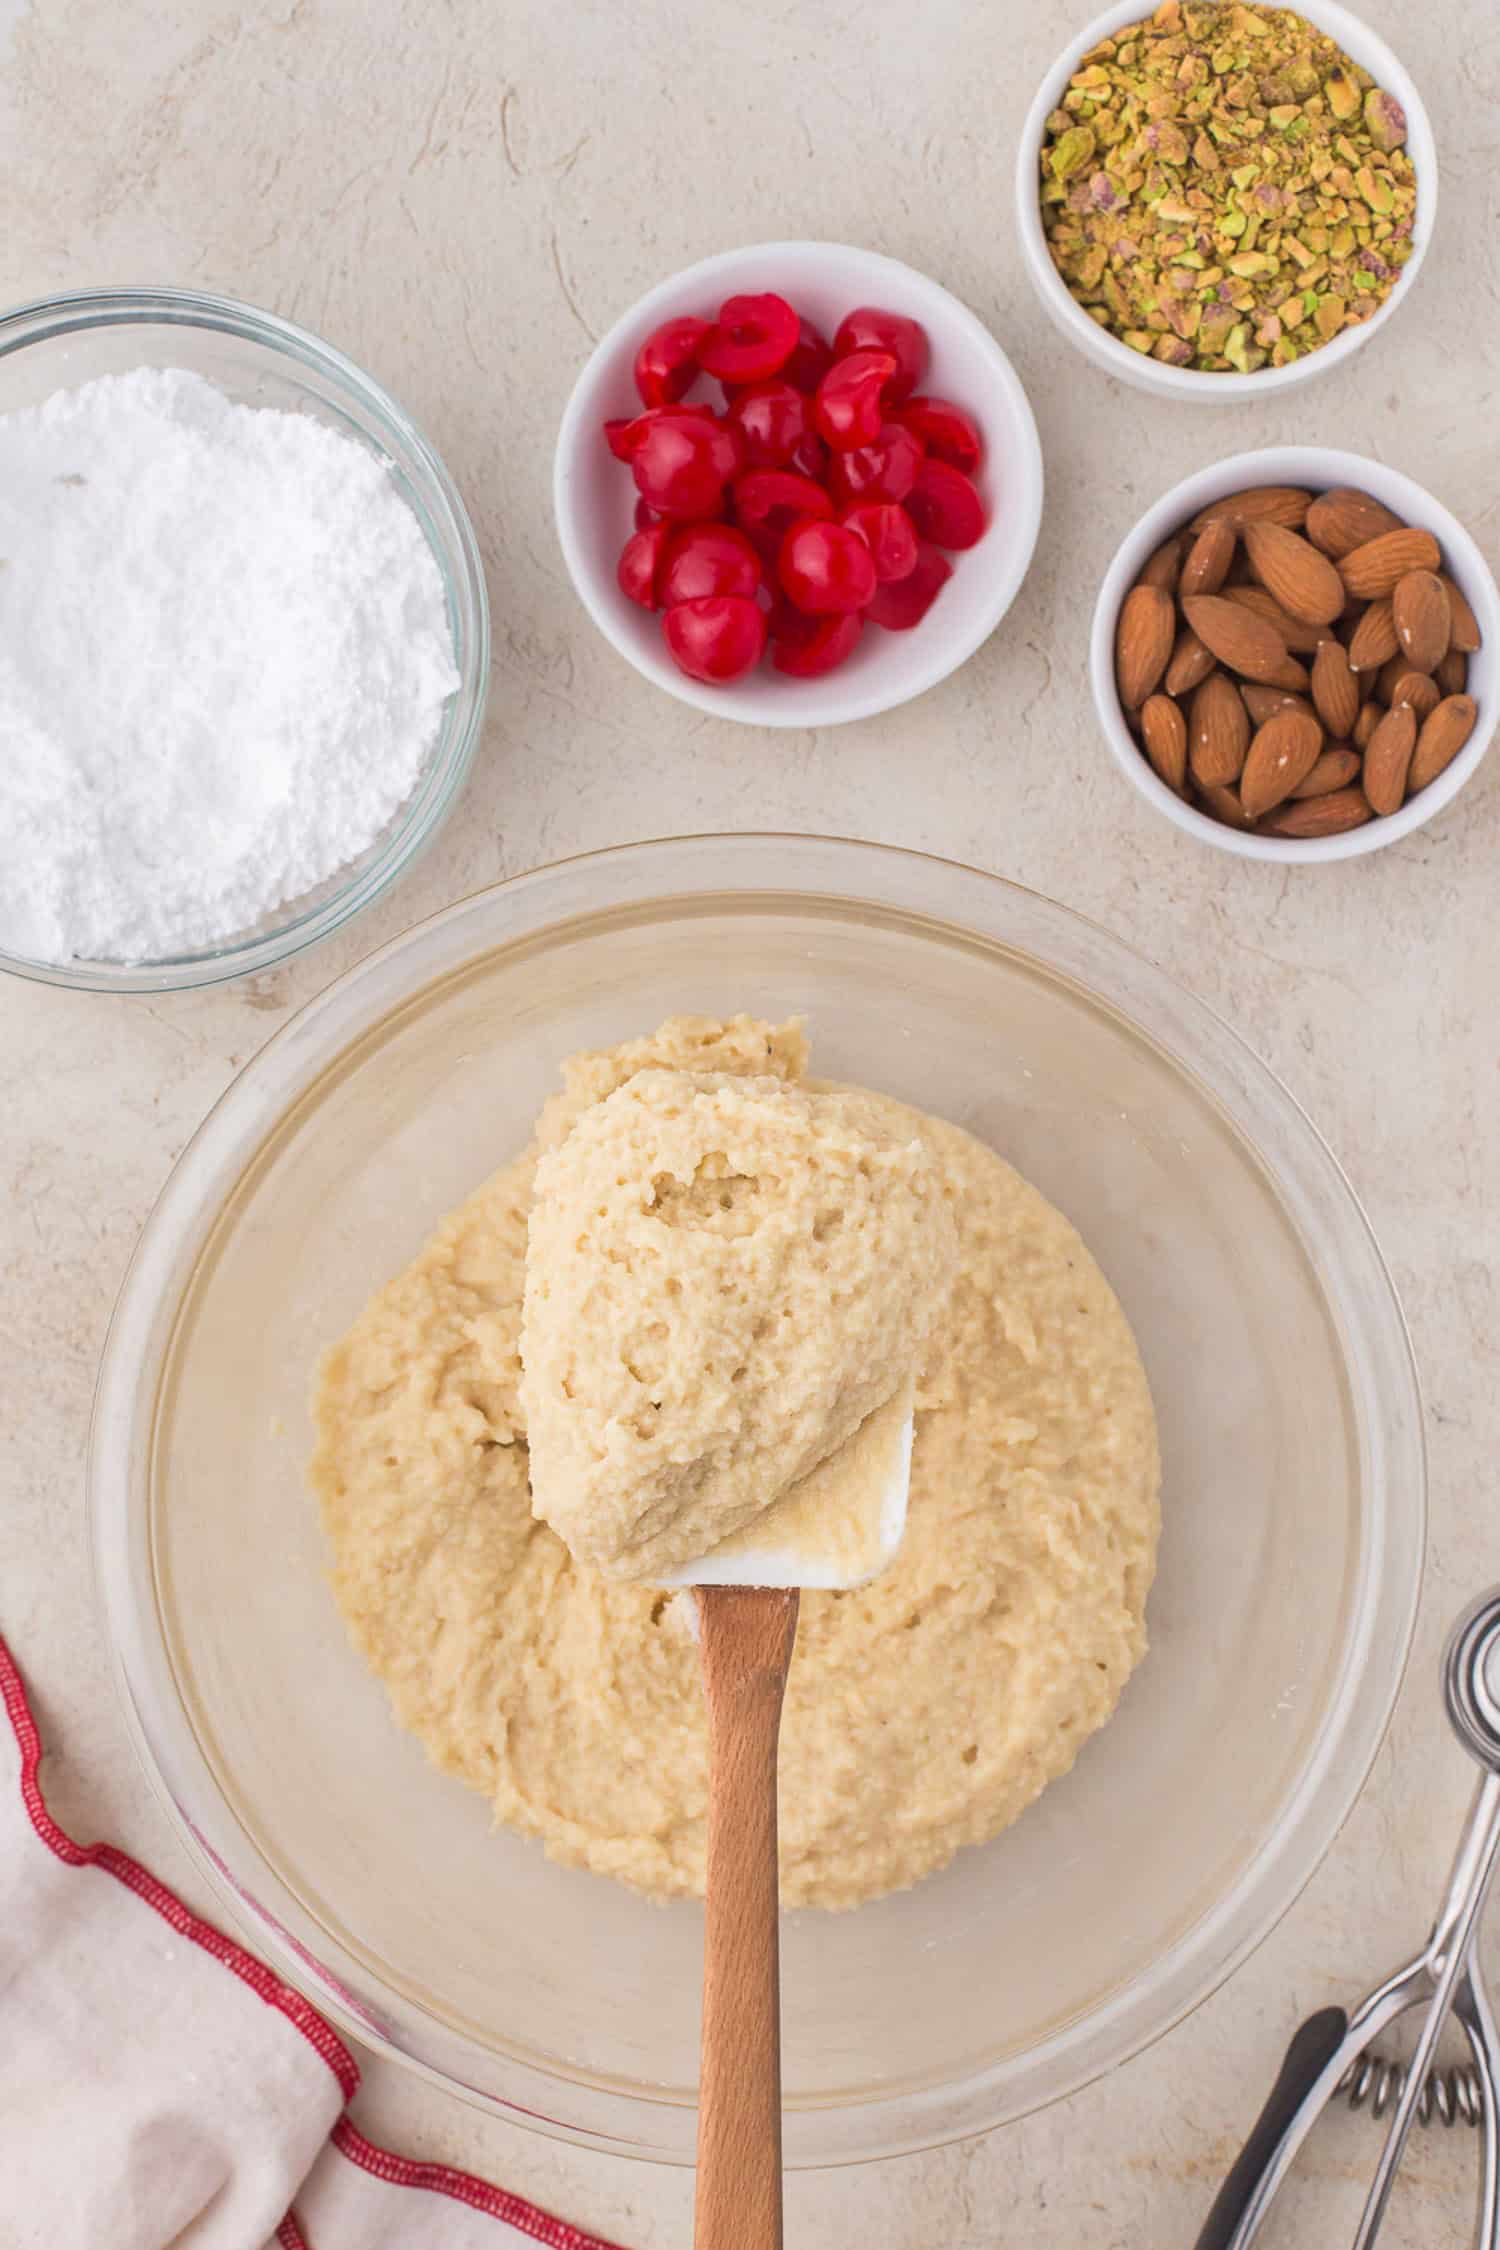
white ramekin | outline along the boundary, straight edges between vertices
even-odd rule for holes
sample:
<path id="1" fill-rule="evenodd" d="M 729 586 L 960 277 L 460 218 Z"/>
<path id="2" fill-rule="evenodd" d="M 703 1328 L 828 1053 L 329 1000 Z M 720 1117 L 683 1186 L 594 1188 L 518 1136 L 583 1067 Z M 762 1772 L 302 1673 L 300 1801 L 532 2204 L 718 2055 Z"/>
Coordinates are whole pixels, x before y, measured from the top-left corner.
<path id="1" fill-rule="evenodd" d="M 1190 836 L 1242 857 L 1283 862 L 1332 861 L 1370 853 L 1407 836 L 1448 807 L 1476 770 L 1494 732 L 1500 665 L 1500 596 L 1493 576 L 1473 538 L 1447 508 L 1414 480 L 1375 459 L 1325 447 L 1280 447 L 1234 455 L 1181 481 L 1153 505 L 1121 543 L 1103 579 L 1091 628 L 1090 669 L 1094 700 L 1106 741 L 1124 775 L 1151 804 Z M 1480 628 L 1483 646 L 1469 658 L 1467 691 L 1479 707 L 1475 729 L 1459 754 L 1437 778 L 1396 812 L 1339 835 L 1307 840 L 1280 839 L 1235 829 L 1200 812 L 1177 796 L 1154 772 L 1125 723 L 1115 684 L 1114 649 L 1116 621 L 1125 596 L 1155 548 L 1213 500 L 1244 488 L 1273 484 L 1301 485 L 1315 492 L 1346 485 L 1365 490 L 1411 524 L 1431 531 L 1442 545 L 1445 567 L 1470 601 Z"/>
<path id="2" fill-rule="evenodd" d="M 976 316 L 938 282 L 883 254 L 834 242 L 794 241 L 746 246 L 711 257 L 661 283 L 624 314 L 587 360 L 565 410 L 555 450 L 554 499 L 560 543 L 576 590 L 598 629 L 635 668 L 673 696 L 716 716 L 767 727 L 815 728 L 868 717 L 907 702 L 956 670 L 993 632 L 1015 598 L 1029 566 L 1041 520 L 1043 477 L 1040 444 L 1026 394 L 1005 352 Z M 712 315 L 728 294 L 771 289 L 783 293 L 831 338 L 842 316 L 861 304 L 880 304 L 921 322 L 932 353 L 922 390 L 953 399 L 973 412 L 985 439 L 985 459 L 975 478 L 990 515 L 987 529 L 973 549 L 952 555 L 953 575 L 928 615 L 911 631 L 867 630 L 849 662 L 827 676 L 799 681 L 764 665 L 728 686 L 706 685 L 679 672 L 663 642 L 660 618 L 625 598 L 614 575 L 620 548 L 631 530 L 635 493 L 629 471 L 611 456 L 601 435 L 604 419 L 640 411 L 631 369 L 640 343 L 660 322 L 680 314 Z"/>
<path id="3" fill-rule="evenodd" d="M 1408 122 L 1408 148 L 1416 174 L 1417 192 L 1412 252 L 1399 282 L 1381 307 L 1367 321 L 1285 367 L 1244 375 L 1174 367 L 1141 355 L 1099 326 L 1075 300 L 1053 264 L 1043 229 L 1037 177 L 1046 118 L 1059 103 L 1079 63 L 1102 39 L 1151 15 L 1153 0 L 1116 0 L 1071 43 L 1044 78 L 1029 111 L 1018 146 L 1015 198 L 1019 233 L 1025 264 L 1045 310 L 1063 335 L 1103 371 L 1159 396 L 1198 403 L 1229 404 L 1304 382 L 1341 364 L 1374 335 L 1409 296 L 1433 232 L 1438 198 L 1437 148 L 1427 113 L 1410 75 L 1381 38 L 1337 0 L 1299 0 L 1297 12 L 1335 39 L 1343 50 L 1402 105 Z"/>

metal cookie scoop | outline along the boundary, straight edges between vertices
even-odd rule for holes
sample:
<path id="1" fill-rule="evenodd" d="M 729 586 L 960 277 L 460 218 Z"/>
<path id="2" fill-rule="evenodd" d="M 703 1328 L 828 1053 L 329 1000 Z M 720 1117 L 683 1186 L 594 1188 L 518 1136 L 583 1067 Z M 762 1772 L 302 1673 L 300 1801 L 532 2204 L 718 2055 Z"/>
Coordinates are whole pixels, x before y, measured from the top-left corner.
<path id="1" fill-rule="evenodd" d="M 1423 1952 L 1369 1995 L 1350 2015 L 1333 2006 L 1309 2018 L 1293 2037 L 1276 2083 L 1198 2238 L 1197 2250 L 1247 2250 L 1318 2115 L 1371 2043 L 1400 2016 L 1426 2003 L 1419 2035 L 1354 2240 L 1354 2250 L 1369 2250 L 1380 2228 L 1406 2141 L 1422 2100 L 1442 2027 L 1451 2014 L 1461 2024 L 1469 2042 L 1479 2096 L 1481 2156 L 1478 2250 L 1500 2250 L 1500 2036 L 1475 1947 L 1480 1919 L 1500 1857 L 1500 1592 L 1498 1587 L 1480 1599 L 1455 1625 L 1444 1656 L 1444 1695 L 1449 1718 L 1465 1749 L 1486 1769 L 1471 1805 L 1443 1901 Z"/>

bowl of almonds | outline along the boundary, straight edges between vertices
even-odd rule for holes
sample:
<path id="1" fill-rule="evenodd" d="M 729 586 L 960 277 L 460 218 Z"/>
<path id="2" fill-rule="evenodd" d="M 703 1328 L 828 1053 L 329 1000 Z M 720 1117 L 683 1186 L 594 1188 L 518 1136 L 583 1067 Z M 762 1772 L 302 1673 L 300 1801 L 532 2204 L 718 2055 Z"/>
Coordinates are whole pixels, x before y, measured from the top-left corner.
<path id="1" fill-rule="evenodd" d="M 1447 509 L 1411 479 L 1377 461 L 1328 448 L 1292 447 L 1241 454 L 1187 479 L 1158 501 L 1121 545 L 1102 583 L 1091 638 L 1092 689 L 1106 738 L 1122 770 L 1147 799 L 1189 834 L 1244 857 L 1292 861 L 1355 857 L 1406 836 L 1448 806 L 1480 763 L 1496 722 L 1500 595 L 1475 542 Z"/>

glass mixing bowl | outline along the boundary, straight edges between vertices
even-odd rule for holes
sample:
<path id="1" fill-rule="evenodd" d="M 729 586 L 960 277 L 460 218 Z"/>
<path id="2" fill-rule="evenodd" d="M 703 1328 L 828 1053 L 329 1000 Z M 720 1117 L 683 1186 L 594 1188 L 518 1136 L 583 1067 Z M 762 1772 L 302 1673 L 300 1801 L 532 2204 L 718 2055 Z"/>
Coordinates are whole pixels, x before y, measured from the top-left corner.
<path id="1" fill-rule="evenodd" d="M 182 1157 L 145 1232 L 118 1305 L 98 1388 L 89 1480 L 98 1580 L 134 1737 L 176 1823 L 248 1939 L 355 2036 L 516 2120 L 618 2153 L 692 2160 L 702 1915 L 551 1864 L 403 1736 L 341 1629 L 304 1473 L 315 1360 L 466 1191 L 520 1145 L 564 1058 L 688 1009 L 806 1015 L 819 1072 L 874 1085 L 951 1117 L 997 1146 L 1080 1226 L 1135 1323 L 1160 1413 L 1166 1489 L 1150 1653 L 1112 1722 L 1013 1830 L 910 1891 L 847 1913 L 788 1916 L 783 1943 L 788 2161 L 807 2166 L 890 2154 L 985 2129 L 1077 2087 L 1179 2020 L 1267 1933 L 1313 1870 L 1357 1796 L 1395 1698 L 1414 1615 L 1425 1528 L 1419 1399 L 1401 1317 L 1373 1238 L 1335 1162 L 1293 1101 L 1223 1024 L 1121 944 L 1052 903 L 978 872 L 898 851 L 821 839 L 748 836 L 651 843 L 561 864 L 470 898 L 373 956 L 290 1022 L 235 1082 Z"/>
<path id="2" fill-rule="evenodd" d="M 388 890 L 430 841 L 462 789 L 480 738 L 489 673 L 489 620 L 483 568 L 471 522 L 449 474 L 425 435 L 373 379 L 317 337 L 275 316 L 229 299 L 180 288 L 83 290 L 21 306 L 0 316 L 0 414 L 38 405 L 56 391 L 146 365 L 195 371 L 237 402 L 313 415 L 378 453 L 428 540 L 442 579 L 460 684 L 448 699 L 439 732 L 412 793 L 361 854 L 310 892 L 277 906 L 256 926 L 211 946 L 163 960 L 41 962 L 0 949 L 0 968 L 47 983 L 89 990 L 142 993 L 195 987 L 265 970 L 320 940 Z"/>

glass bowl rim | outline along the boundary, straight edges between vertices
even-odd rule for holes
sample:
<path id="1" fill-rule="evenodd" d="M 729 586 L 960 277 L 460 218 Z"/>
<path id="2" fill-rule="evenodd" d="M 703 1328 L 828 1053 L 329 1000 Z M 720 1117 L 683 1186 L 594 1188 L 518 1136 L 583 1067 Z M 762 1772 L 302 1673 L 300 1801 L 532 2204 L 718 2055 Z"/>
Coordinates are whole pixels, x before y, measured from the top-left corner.
<path id="1" fill-rule="evenodd" d="M 280 1029 L 226 1089 L 174 1166 L 148 1219 L 120 1290 L 101 1361 L 88 1448 L 87 1503 L 95 1591 L 131 1740 L 174 1830 L 232 1920 L 282 1974 L 355 2039 L 485 2110 L 573 2144 L 668 2164 L 693 2162 L 694 2109 L 675 2099 L 479 2047 L 382 1983 L 383 2031 L 341 1987 L 370 1973 L 316 1931 L 321 1951 L 298 1940 L 300 1907 L 234 1819 L 174 1689 L 160 1616 L 140 1611 L 131 1586 L 150 1538 L 147 1463 L 164 1359 L 185 1284 L 234 1184 L 287 1111 L 360 1038 L 446 976 L 503 947 L 626 905 L 808 897 L 888 910 L 997 943 L 1073 983 L 1152 1045 L 1225 1112 L 1271 1181 L 1338 1317 L 1361 1446 L 1362 1554 L 1342 1670 L 1278 1821 L 1220 1896 L 1148 1970 L 1039 2043 L 948 2083 L 855 2100 L 790 2102 L 786 2115 L 788 2168 L 824 2167 L 909 2153 L 989 2130 L 1071 2094 L 1163 2036 L 1212 1993 L 1279 1923 L 1322 1861 L 1356 1802 L 1381 1744 L 1406 1670 L 1427 1539 L 1425 1460 L 1417 1373 L 1400 1304 L 1367 1218 L 1331 1151 L 1294 1098 L 1222 1018 L 1132 947 L 1081 915 L 997 875 L 903 848 L 825 837 L 753 833 L 653 840 L 570 857 L 470 894 L 356 964 Z M 245 1850 L 246 1880 L 216 1852 L 189 1809 L 194 1800 L 221 1814 Z M 475 2084 L 473 2057 L 504 2090 Z M 1280 1134 L 1274 1167 L 1263 1144 Z"/>
<path id="2" fill-rule="evenodd" d="M 418 519 L 443 580 L 448 607 L 469 622 L 460 678 L 427 767 L 377 856 L 328 896 L 260 934 L 174 956 L 134 963 L 86 962 L 54 965 L 0 950 L 0 971 L 67 990 L 140 994 L 192 989 L 268 970 L 321 941 L 389 889 L 432 839 L 466 783 L 481 736 L 489 680 L 490 630 L 487 589 L 477 538 L 458 487 L 426 433 L 385 388 L 351 359 L 310 331 L 267 310 L 221 294 L 170 286 L 102 286 L 61 292 L 0 310 L 0 359 L 61 335 L 142 324 L 204 329 L 270 348 L 285 362 L 314 370 L 364 409 L 394 464 L 416 487 L 432 520 Z"/>

